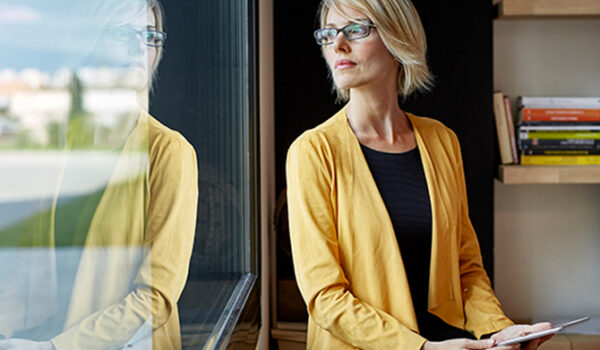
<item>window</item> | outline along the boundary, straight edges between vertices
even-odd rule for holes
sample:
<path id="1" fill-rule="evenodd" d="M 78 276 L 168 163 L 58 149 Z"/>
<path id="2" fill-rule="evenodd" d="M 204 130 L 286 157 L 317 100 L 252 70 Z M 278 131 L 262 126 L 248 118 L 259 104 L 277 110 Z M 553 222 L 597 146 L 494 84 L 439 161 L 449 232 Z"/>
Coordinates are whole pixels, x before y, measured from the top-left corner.
<path id="1" fill-rule="evenodd" d="M 178 347 L 179 341 L 183 348 L 221 348 L 225 343 L 255 342 L 258 334 L 257 259 L 256 120 L 254 51 L 255 6 L 253 1 L 165 2 L 161 12 L 153 0 L 11 0 L 0 3 L 0 43 L 6 52 L 0 58 L 0 280 L 0 331 L 5 338 L 52 341 L 56 348 L 101 348 L 111 345 L 144 349 Z"/>

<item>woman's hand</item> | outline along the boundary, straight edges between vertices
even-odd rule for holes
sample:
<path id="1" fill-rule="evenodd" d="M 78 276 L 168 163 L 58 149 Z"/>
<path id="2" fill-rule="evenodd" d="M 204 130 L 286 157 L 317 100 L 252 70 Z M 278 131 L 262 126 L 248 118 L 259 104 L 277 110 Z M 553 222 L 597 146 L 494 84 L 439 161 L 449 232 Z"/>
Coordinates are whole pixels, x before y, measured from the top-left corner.
<path id="1" fill-rule="evenodd" d="M 421 350 L 469 350 L 488 349 L 494 346 L 497 342 L 493 339 L 479 340 L 480 341 L 474 340 L 459 338 L 461 339 L 453 339 L 445 341 L 437 342 L 433 342 L 427 341 L 423 346 Z"/>
<path id="2" fill-rule="evenodd" d="M 518 337 L 526 335 L 532 333 L 545 330 L 552 328 L 551 324 L 547 322 L 543 322 L 532 325 L 515 325 L 508 327 L 501 331 L 492 335 L 490 339 L 494 339 L 498 343 Z M 532 350 L 536 349 L 543 343 L 551 338 L 552 338 L 553 334 L 544 337 L 531 340 L 525 344 L 521 349 L 526 350 Z M 516 349 L 519 349 L 519 344 L 514 344 L 517 346 Z"/>
<path id="3" fill-rule="evenodd" d="M 0 350 L 54 350 L 54 347 L 50 341 L 39 342 L 22 339 L 6 339 L 4 340 L 0 340 Z"/>

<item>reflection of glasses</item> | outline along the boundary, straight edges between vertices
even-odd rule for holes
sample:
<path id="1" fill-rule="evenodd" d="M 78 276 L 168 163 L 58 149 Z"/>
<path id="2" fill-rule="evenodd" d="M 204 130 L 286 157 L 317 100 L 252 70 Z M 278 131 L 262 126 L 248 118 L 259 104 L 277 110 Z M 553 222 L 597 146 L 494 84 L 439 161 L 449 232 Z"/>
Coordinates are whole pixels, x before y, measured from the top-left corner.
<path id="1" fill-rule="evenodd" d="M 114 28 L 107 31 L 108 37 L 114 40 L 122 42 L 130 42 L 135 39 L 135 36 L 139 36 L 142 40 L 144 44 L 150 47 L 161 47 L 163 46 L 167 36 L 167 33 L 161 31 L 155 30 L 137 30 L 132 27 L 128 26 L 122 26 Z"/>
<path id="2" fill-rule="evenodd" d="M 314 36 L 317 42 L 320 46 L 332 44 L 339 32 L 342 32 L 344 36 L 347 40 L 354 40 L 366 37 L 370 34 L 370 29 L 376 25 L 372 24 L 356 23 L 351 23 L 340 29 L 336 28 L 322 28 L 314 31 Z"/>

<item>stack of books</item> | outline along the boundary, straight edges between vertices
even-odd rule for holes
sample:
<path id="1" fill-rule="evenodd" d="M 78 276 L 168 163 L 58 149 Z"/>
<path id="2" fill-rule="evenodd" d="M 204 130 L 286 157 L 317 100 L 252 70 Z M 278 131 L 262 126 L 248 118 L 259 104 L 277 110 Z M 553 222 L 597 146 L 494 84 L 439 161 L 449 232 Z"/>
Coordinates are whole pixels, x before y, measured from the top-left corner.
<path id="1" fill-rule="evenodd" d="M 516 99 L 519 112 L 518 135 L 518 145 L 521 155 L 520 160 L 522 165 L 583 165 L 600 164 L 600 97 L 527 97 L 523 96 Z"/>

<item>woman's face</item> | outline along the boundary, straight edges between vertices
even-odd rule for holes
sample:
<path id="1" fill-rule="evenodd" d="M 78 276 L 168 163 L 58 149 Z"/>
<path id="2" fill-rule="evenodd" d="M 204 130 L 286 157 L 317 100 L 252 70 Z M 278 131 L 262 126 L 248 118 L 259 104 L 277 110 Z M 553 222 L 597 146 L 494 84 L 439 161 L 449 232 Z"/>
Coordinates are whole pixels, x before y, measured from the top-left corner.
<path id="1" fill-rule="evenodd" d="M 324 56 L 332 73 L 335 84 L 340 89 L 368 89 L 393 88 L 395 93 L 396 88 L 399 64 L 390 53 L 381 39 L 376 28 L 371 28 L 370 36 L 350 41 L 346 39 L 342 33 L 338 33 L 333 43 L 324 47 Z M 340 29 L 351 23 L 347 18 L 353 19 L 357 22 L 366 23 L 370 22 L 367 16 L 342 4 L 340 8 L 345 16 L 331 8 L 326 17 L 326 26 Z"/>
<path id="2" fill-rule="evenodd" d="M 136 89 L 142 89 L 148 87 L 148 80 L 152 73 L 153 66 L 157 53 L 157 48 L 145 44 L 144 39 L 144 31 L 149 30 L 156 30 L 156 21 L 153 10 L 149 8 L 138 15 L 133 17 L 122 14 L 121 18 L 117 18 L 105 28 L 98 44 L 95 55 L 101 59 L 102 64 L 109 67 L 125 69 L 128 75 L 135 80 Z"/>

